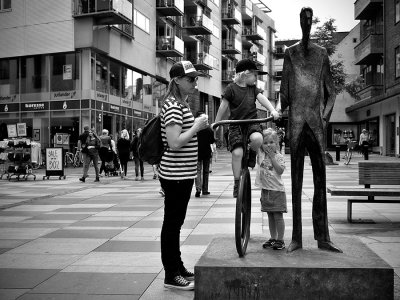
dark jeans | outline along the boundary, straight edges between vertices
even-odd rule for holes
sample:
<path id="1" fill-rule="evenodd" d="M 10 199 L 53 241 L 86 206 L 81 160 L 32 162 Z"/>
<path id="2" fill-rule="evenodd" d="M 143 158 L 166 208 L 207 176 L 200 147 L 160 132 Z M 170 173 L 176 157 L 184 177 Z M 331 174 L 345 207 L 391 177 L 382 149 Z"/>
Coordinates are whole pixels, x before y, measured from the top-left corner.
<path id="1" fill-rule="evenodd" d="M 188 203 L 190 199 L 192 189 L 194 181 L 193 179 L 181 180 L 168 180 L 161 178 L 160 179 L 161 186 L 165 193 L 164 208 L 164 218 L 161 233 L 161 257 L 165 272 L 165 278 L 172 278 L 180 274 L 180 270 L 183 266 L 183 263 L 181 259 L 180 244 L 180 231 L 185 219 Z"/>
<path id="2" fill-rule="evenodd" d="M 108 149 L 104 147 L 101 147 L 99 150 L 99 154 L 101 162 L 100 173 L 100 175 L 103 171 L 104 170 L 105 172 L 105 164 L 107 157 Z"/>
<path id="3" fill-rule="evenodd" d="M 196 191 L 208 192 L 209 173 L 210 165 L 210 158 L 206 158 L 198 161 L 197 166 L 197 176 L 195 182 L 196 187 Z"/>
<path id="4" fill-rule="evenodd" d="M 134 157 L 135 165 L 135 174 L 137 178 L 139 175 L 139 165 L 140 167 L 140 172 L 142 178 L 144 173 L 144 168 L 143 161 L 138 158 L 139 157 Z"/>
<path id="5" fill-rule="evenodd" d="M 127 167 L 128 161 L 122 160 L 120 158 L 121 169 L 122 167 L 122 171 L 126 177 L 127 174 Z"/>
<path id="6" fill-rule="evenodd" d="M 96 178 L 99 177 L 98 158 L 98 151 L 96 150 L 89 150 L 89 152 L 87 153 L 82 153 L 83 157 L 83 178 L 84 178 L 88 177 L 88 173 L 90 162 L 93 161 L 94 168 L 95 170 Z"/>

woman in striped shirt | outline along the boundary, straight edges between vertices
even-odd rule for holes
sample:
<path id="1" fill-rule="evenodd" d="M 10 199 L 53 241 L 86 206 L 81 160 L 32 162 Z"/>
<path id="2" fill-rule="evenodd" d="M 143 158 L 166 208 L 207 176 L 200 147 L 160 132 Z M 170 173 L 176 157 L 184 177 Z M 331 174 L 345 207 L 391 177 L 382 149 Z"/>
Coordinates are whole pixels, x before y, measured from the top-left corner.
<path id="1" fill-rule="evenodd" d="M 187 270 L 181 260 L 180 243 L 180 231 L 185 219 L 187 208 L 195 178 L 197 174 L 197 132 L 208 126 L 208 119 L 205 115 L 195 119 L 187 102 L 188 96 L 195 91 L 197 79 L 202 73 L 198 72 L 189 61 L 181 61 L 173 65 L 169 72 L 171 79 L 161 112 L 161 119 L 162 137 L 165 148 L 159 167 L 159 175 L 161 186 L 165 193 L 164 208 L 164 217 L 161 234 L 161 257 L 165 272 L 164 286 L 168 288 L 174 288 L 188 290 L 194 289 L 194 273 Z"/>

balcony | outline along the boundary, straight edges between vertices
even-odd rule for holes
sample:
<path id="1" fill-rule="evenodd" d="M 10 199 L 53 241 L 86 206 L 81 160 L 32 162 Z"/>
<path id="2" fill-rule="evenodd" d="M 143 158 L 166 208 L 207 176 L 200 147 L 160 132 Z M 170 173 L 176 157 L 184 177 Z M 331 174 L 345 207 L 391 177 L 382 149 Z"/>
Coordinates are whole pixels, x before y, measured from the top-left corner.
<path id="1" fill-rule="evenodd" d="M 208 1 L 206 0 L 196 0 L 194 1 L 197 5 L 198 4 L 205 8 L 210 9 L 210 7 L 208 5 Z"/>
<path id="2" fill-rule="evenodd" d="M 244 2 L 243 0 L 242 11 L 242 16 L 243 20 L 251 20 L 253 17 L 253 11 L 252 6 L 253 8 L 253 2 L 252 4 L 251 0 L 245 0 Z"/>
<path id="3" fill-rule="evenodd" d="M 156 49 L 156 54 L 157 56 L 170 57 L 183 57 L 184 49 L 184 42 L 179 38 L 175 36 L 173 37 L 159 37 Z"/>
<path id="4" fill-rule="evenodd" d="M 111 24 L 111 28 L 115 29 L 116 30 L 125 36 L 131 39 L 133 38 L 133 35 L 132 24 L 116 24 L 112 25 Z"/>
<path id="5" fill-rule="evenodd" d="M 241 17 L 242 17 L 241 13 L 239 9 L 235 7 L 231 7 L 233 8 L 222 10 L 222 18 L 221 20 L 223 24 L 230 25 L 236 25 L 241 24 Z"/>
<path id="6" fill-rule="evenodd" d="M 361 90 L 357 93 L 360 98 L 360 100 L 359 101 L 367 99 L 372 98 L 379 96 L 383 94 L 383 85 L 378 83 L 376 84 L 372 84 L 367 86 Z"/>
<path id="7" fill-rule="evenodd" d="M 183 28 L 187 30 L 191 33 L 195 35 L 208 35 L 212 34 L 213 26 L 213 22 L 211 19 L 204 15 L 200 16 L 192 15 L 188 15 L 185 19 L 185 24 Z"/>
<path id="8" fill-rule="evenodd" d="M 81 18 L 90 17 L 94 19 L 96 25 L 102 25 L 125 24 L 131 24 L 132 20 L 132 4 L 127 0 L 74 0 L 74 18 Z"/>
<path id="9" fill-rule="evenodd" d="M 259 25 L 255 26 L 244 26 L 242 32 L 242 36 L 243 36 L 250 40 L 266 40 L 266 34 L 265 30 L 260 26 Z"/>
<path id="10" fill-rule="evenodd" d="M 184 0 L 157 0 L 156 6 L 157 12 L 165 16 L 183 16 L 184 10 Z"/>
<path id="11" fill-rule="evenodd" d="M 258 52 L 256 52 L 255 55 L 255 59 L 256 63 L 263 65 L 267 64 L 266 63 L 266 57 L 260 53 Z"/>
<path id="12" fill-rule="evenodd" d="M 222 70 L 222 82 L 227 84 L 228 83 L 232 82 L 235 74 L 235 71 L 233 70 Z"/>
<path id="13" fill-rule="evenodd" d="M 383 0 L 357 0 L 354 5 L 354 18 L 358 20 L 364 20 L 373 19 L 373 16 L 375 16 L 379 10 L 379 9 L 383 4 Z"/>
<path id="14" fill-rule="evenodd" d="M 184 59 L 191 61 L 195 68 L 200 71 L 205 71 L 212 70 L 214 62 L 213 61 L 213 57 L 207 53 L 203 52 L 205 53 L 191 53 L 186 55 Z"/>
<path id="15" fill-rule="evenodd" d="M 383 54 L 383 34 L 371 34 L 355 47 L 355 59 L 356 57 L 355 64 L 358 65 L 365 65 L 374 64 L 378 63 L 381 58 Z"/>
<path id="16" fill-rule="evenodd" d="M 222 54 L 232 54 L 232 55 L 241 53 L 241 43 L 239 40 L 235 39 L 223 39 L 222 44 Z"/>

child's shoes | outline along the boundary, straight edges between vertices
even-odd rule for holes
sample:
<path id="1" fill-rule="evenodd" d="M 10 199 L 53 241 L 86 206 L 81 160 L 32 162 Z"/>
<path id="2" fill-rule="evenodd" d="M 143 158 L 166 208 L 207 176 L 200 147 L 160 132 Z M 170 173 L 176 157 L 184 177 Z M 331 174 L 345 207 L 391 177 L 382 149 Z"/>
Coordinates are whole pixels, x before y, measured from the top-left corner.
<path id="1" fill-rule="evenodd" d="M 272 248 L 275 250 L 281 250 L 285 248 L 285 244 L 283 240 L 275 240 L 277 241 L 273 244 Z"/>
<path id="2" fill-rule="evenodd" d="M 274 243 L 275 245 L 276 240 L 274 239 L 269 239 L 268 241 L 264 242 L 265 243 L 261 246 L 265 249 L 268 248 L 273 248 Z"/>

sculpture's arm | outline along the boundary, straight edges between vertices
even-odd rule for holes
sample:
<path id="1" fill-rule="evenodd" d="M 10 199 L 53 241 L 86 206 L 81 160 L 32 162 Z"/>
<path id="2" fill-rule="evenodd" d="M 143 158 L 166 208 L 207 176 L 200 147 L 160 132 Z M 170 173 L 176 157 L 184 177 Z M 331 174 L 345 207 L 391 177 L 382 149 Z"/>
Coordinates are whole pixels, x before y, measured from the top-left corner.
<path id="1" fill-rule="evenodd" d="M 323 79 L 324 95 L 324 99 L 322 99 L 323 103 L 320 104 L 323 105 L 322 110 L 322 117 L 326 125 L 326 123 L 328 123 L 332 112 L 336 97 L 332 75 L 330 69 L 330 65 L 328 55 L 325 53 L 322 72 Z"/>
<path id="2" fill-rule="evenodd" d="M 289 105 L 290 107 L 290 90 L 289 75 L 291 74 L 292 70 L 292 64 L 289 53 L 289 49 L 286 49 L 284 56 L 284 59 L 282 75 L 280 90 L 280 100 L 276 109 L 277 109 L 278 112 L 283 112 Z"/>

